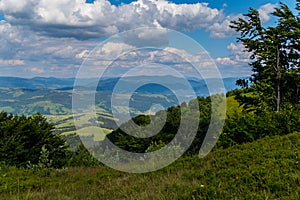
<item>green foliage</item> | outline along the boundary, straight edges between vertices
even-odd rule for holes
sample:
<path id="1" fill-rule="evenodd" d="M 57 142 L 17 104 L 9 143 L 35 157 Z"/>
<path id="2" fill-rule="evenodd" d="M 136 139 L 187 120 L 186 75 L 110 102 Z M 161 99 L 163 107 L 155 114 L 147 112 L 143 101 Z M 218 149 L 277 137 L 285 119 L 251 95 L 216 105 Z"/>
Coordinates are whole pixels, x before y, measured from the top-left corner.
<path id="1" fill-rule="evenodd" d="M 280 2 L 280 7 L 276 8 L 272 15 L 278 19 L 274 27 L 264 27 L 260 20 L 259 11 L 250 8 L 244 19 L 233 21 L 231 27 L 241 34 L 237 41 L 242 43 L 251 55 L 252 62 L 250 63 L 253 73 L 250 87 L 246 80 L 238 80 L 237 84 L 243 87 L 243 89 L 232 91 L 229 95 L 234 96 L 237 101 L 242 105 L 242 112 L 231 112 L 228 116 L 221 136 L 218 145 L 224 147 L 228 147 L 235 144 L 240 144 L 246 142 L 251 142 L 263 137 L 277 135 L 284 135 L 296 131 L 300 131 L 299 121 L 300 115 L 299 105 L 300 89 L 300 75 L 299 71 L 300 57 L 300 40 L 299 36 L 300 32 L 300 12 L 296 14 L 284 4 Z M 299 11 L 299 1 L 297 1 L 297 10 Z"/>
<path id="2" fill-rule="evenodd" d="M 232 113 L 227 118 L 224 125 L 223 132 L 218 141 L 218 146 L 222 146 L 224 148 L 237 144 L 239 144 L 247 142 L 251 142 L 258 139 L 268 136 L 281 135 L 285 135 L 296 131 L 300 131 L 300 112 L 299 108 L 294 106 L 290 106 L 289 108 L 286 108 L 278 112 L 268 111 L 267 110 L 259 112 L 252 112 Z"/>
<path id="3" fill-rule="evenodd" d="M 126 130 L 127 133 L 142 133 L 143 130 L 142 127 L 149 124 L 152 120 L 155 128 L 155 124 L 159 124 L 162 120 L 163 111 L 157 113 L 151 117 L 143 115 L 133 118 L 133 121 L 141 127 L 137 130 L 133 125 L 132 127 L 132 122 L 130 122 L 123 124 L 121 129 L 118 129 L 107 135 L 107 138 L 103 142 L 103 146 L 109 147 L 110 146 L 107 140 L 109 140 L 117 146 L 126 150 L 132 152 L 144 153 L 150 149 L 157 148 L 157 146 L 161 147 L 171 142 L 179 131 L 180 123 L 183 128 L 185 133 L 180 136 L 177 141 L 179 146 L 186 148 L 183 144 L 188 138 L 188 133 L 191 128 L 193 128 L 189 126 L 195 122 L 199 121 L 198 125 L 199 127 L 195 139 L 190 147 L 185 154 L 194 155 L 198 153 L 204 137 L 207 131 L 210 122 L 211 108 L 211 97 L 203 98 L 205 97 L 200 97 L 191 101 L 187 105 L 186 103 L 181 106 L 175 106 L 171 107 L 166 110 L 166 121 L 161 131 L 154 136 L 146 138 L 138 138 L 127 134 L 122 130 Z M 152 129 L 149 129 L 151 133 Z M 197 106 L 199 108 L 196 110 Z M 199 113 L 199 109 L 200 111 L 200 116 Z M 194 128 L 197 130 L 197 127 Z M 196 106 L 194 105 L 199 104 Z"/>
<path id="4" fill-rule="evenodd" d="M 38 168 L 50 168 L 52 164 L 52 160 L 49 159 L 49 155 L 50 153 L 45 146 L 46 145 L 43 145 L 40 153 L 39 161 L 37 165 L 40 167 Z"/>
<path id="5" fill-rule="evenodd" d="M 296 131 L 300 131 L 300 107 L 292 104 L 282 104 L 282 111 L 276 112 L 269 108 L 262 99 L 253 98 L 254 100 L 263 102 L 255 109 L 251 106 L 239 104 L 235 99 L 236 96 L 247 96 L 248 100 L 252 99 L 253 87 L 230 91 L 227 95 L 227 116 L 222 133 L 217 144 L 216 148 L 227 148 L 234 145 L 250 142 L 266 137 L 277 135 L 285 135 Z M 156 150 L 162 148 L 172 140 L 178 132 L 179 124 L 187 125 L 198 117 L 194 110 L 193 105 L 198 104 L 200 111 L 200 117 L 197 134 L 189 148 L 184 155 L 194 155 L 198 154 L 204 138 L 207 132 L 211 119 L 211 98 L 215 98 L 219 95 L 214 96 L 205 98 L 199 97 L 182 106 L 170 107 L 167 111 L 167 120 L 162 130 L 154 136 L 149 138 L 138 138 L 128 135 L 120 129 L 118 129 L 107 136 L 103 143 L 104 147 L 108 139 L 119 147 L 132 152 L 147 152 Z M 149 124 L 149 120 L 160 121 L 159 114 L 151 117 L 142 116 L 132 119 L 143 126 Z M 139 132 L 133 128 L 130 123 L 125 123 L 122 126 L 127 128 L 128 133 Z M 181 117 L 182 113 L 185 117 L 186 121 L 182 121 Z M 179 142 L 179 147 L 184 148 Z"/>
<path id="6" fill-rule="evenodd" d="M 29 161 L 27 162 L 26 167 L 35 171 L 42 170 L 47 169 L 45 168 L 50 168 L 52 164 L 52 160 L 49 159 L 49 152 L 46 148 L 44 144 L 41 150 L 38 164 L 33 164 Z"/>
<path id="7" fill-rule="evenodd" d="M 300 61 L 300 40 L 299 36 L 300 32 L 300 12 L 295 14 L 284 4 L 280 2 L 280 7 L 275 9 L 275 12 L 271 14 L 279 19 L 274 27 L 263 27 L 257 10 L 250 8 L 244 19 L 240 18 L 238 21 L 233 21 L 231 27 L 241 34 L 238 39 L 245 47 L 247 51 L 251 53 L 252 62 L 250 63 L 253 73 L 252 78 L 249 80 L 252 82 L 251 97 L 245 95 L 236 97 L 240 102 L 249 106 L 250 105 L 259 110 L 264 107 L 268 106 L 268 109 L 279 111 L 284 104 L 289 103 L 295 105 L 300 103 L 299 99 L 300 81 L 299 65 Z M 248 88 L 248 83 L 244 80 L 238 80 L 237 84 L 246 88 Z M 299 11 L 299 7 L 295 8 Z"/>
<path id="8" fill-rule="evenodd" d="M 271 138 L 267 138 L 251 143 L 235 146 L 231 148 L 223 150 L 217 150 L 211 153 L 202 159 L 195 157 L 189 157 L 181 158 L 171 165 L 158 171 L 145 174 L 137 174 L 123 173 L 104 166 L 94 167 L 79 167 L 64 169 L 48 169 L 36 172 L 31 170 L 0 165 L 0 199 L 28 199 L 32 200 L 45 199 L 159 199 L 231 199 L 300 199 L 300 171 L 299 167 L 300 159 L 300 133 L 294 133 L 284 136 L 276 136 Z"/>
<path id="9" fill-rule="evenodd" d="M 84 166 L 86 167 L 99 166 L 99 161 L 94 158 L 91 154 L 85 147 L 82 142 L 78 145 L 76 151 L 71 154 L 70 159 L 68 165 L 71 166 Z"/>
<path id="10" fill-rule="evenodd" d="M 160 149 L 165 146 L 165 145 L 166 144 L 161 141 L 157 141 L 159 142 L 152 142 L 145 152 L 147 153 L 148 152 L 152 152 Z"/>
<path id="11" fill-rule="evenodd" d="M 149 124 L 150 124 L 151 121 L 150 116 L 144 115 L 140 115 L 134 118 L 133 119 L 133 120 L 135 123 L 136 124 L 139 126 L 145 126 Z"/>
<path id="12" fill-rule="evenodd" d="M 4 161 L 8 164 L 12 165 L 23 166 L 29 161 L 33 164 L 38 164 L 43 158 L 43 162 L 47 159 L 52 160 L 52 165 L 55 167 L 60 167 L 65 164 L 66 150 L 65 141 L 59 136 L 53 134 L 54 129 L 53 125 L 47 122 L 46 118 L 39 114 L 35 114 L 27 117 L 9 114 L 2 112 L 0 114 L 0 160 Z"/>

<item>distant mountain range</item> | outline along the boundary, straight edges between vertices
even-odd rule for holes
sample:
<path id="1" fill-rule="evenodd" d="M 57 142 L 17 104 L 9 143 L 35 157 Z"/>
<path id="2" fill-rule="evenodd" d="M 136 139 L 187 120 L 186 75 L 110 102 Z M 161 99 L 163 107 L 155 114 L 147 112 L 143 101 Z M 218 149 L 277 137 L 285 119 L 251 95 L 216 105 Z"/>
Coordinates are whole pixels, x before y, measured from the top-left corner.
<path id="1" fill-rule="evenodd" d="M 65 119 L 69 119 L 72 114 L 72 101 L 73 89 L 77 90 L 91 90 L 96 88 L 95 99 L 95 105 L 98 118 L 98 121 L 102 123 L 102 127 L 112 129 L 117 128 L 112 117 L 112 110 L 115 109 L 122 113 L 126 113 L 130 109 L 130 115 L 134 117 L 140 114 L 152 112 L 151 108 L 155 105 L 160 105 L 165 109 L 169 107 L 178 105 L 183 101 L 187 102 L 196 96 L 184 96 L 187 87 L 183 83 L 189 83 L 197 96 L 209 96 L 207 84 L 204 80 L 200 80 L 191 78 L 186 80 L 176 77 L 169 76 L 159 77 L 152 77 L 144 76 L 142 77 L 110 78 L 103 79 L 98 83 L 98 79 L 80 79 L 80 84 L 74 88 L 74 84 L 75 78 L 50 78 L 38 77 L 29 79 L 12 77 L 0 77 L 0 111 L 4 111 L 9 113 L 29 115 L 38 112 L 49 117 L 58 120 L 53 120 L 57 124 L 66 124 L 57 126 L 64 131 L 76 130 L 73 124 Z M 238 88 L 235 83 L 240 78 L 224 78 L 223 81 L 227 91 Z M 118 100 L 117 104 L 112 105 L 112 96 L 113 92 Z M 206 81 L 214 87 L 215 79 L 210 79 Z M 130 96 L 129 109 L 126 99 Z M 119 89 L 117 93 L 113 91 L 117 85 Z M 216 85 L 216 92 L 220 89 Z M 179 96 L 184 98 L 178 99 Z M 142 87 L 135 87 L 138 85 Z"/>
<path id="2" fill-rule="evenodd" d="M 47 88 L 50 89 L 54 89 L 73 86 L 74 80 L 74 78 L 55 78 L 51 77 L 49 78 L 42 77 L 38 77 L 27 79 L 28 78 L 10 77 L 0 77 L 0 87 L 3 88 L 13 88 L 32 89 L 43 89 Z"/>
<path id="3" fill-rule="evenodd" d="M 111 114 L 111 99 L 113 92 L 117 95 L 119 105 L 113 108 L 126 112 L 128 108 L 124 99 L 130 95 L 130 107 L 132 116 L 147 112 L 153 105 L 159 104 L 166 108 L 182 103 L 176 98 L 181 95 L 185 97 L 180 100 L 187 102 L 196 96 L 184 96 L 186 88 L 182 81 L 187 82 L 181 78 L 169 76 L 159 77 L 152 77 L 144 76 L 142 77 L 110 78 L 103 79 L 98 83 L 98 79 L 81 79 L 80 84 L 76 89 L 90 90 L 97 88 L 95 103 L 97 109 Z M 75 78 L 50 78 L 38 77 L 29 79 L 12 77 L 0 77 L 0 111 L 4 111 L 17 114 L 32 114 L 38 112 L 47 115 L 61 115 L 72 114 L 72 94 L 74 87 Z M 197 96 L 209 96 L 207 84 L 204 80 L 193 79 L 191 78 L 187 80 L 192 87 Z M 223 81 L 227 91 L 238 88 L 235 83 L 240 78 L 224 78 Z M 214 87 L 215 79 L 209 79 L 206 81 Z M 114 89 L 118 83 L 119 92 L 115 93 Z M 221 90 L 216 85 L 215 91 Z M 141 87 L 136 88 L 135 85 L 140 85 Z"/>
<path id="4" fill-rule="evenodd" d="M 97 91 L 113 91 L 117 83 L 119 82 L 120 90 L 121 93 L 128 93 L 131 89 L 131 87 L 141 82 L 155 82 L 153 83 L 147 84 L 139 88 L 138 88 L 137 92 L 142 93 L 156 93 L 163 94 L 170 93 L 170 90 L 168 88 L 156 83 L 166 83 L 170 86 L 175 90 L 186 90 L 185 86 L 181 84 L 183 82 L 182 78 L 169 76 L 155 77 L 146 76 L 140 77 L 141 76 L 137 77 L 115 78 L 109 78 L 101 79 L 98 85 L 97 78 L 87 79 L 80 79 L 81 87 L 88 89 L 95 88 L 91 86 L 97 85 Z M 30 89 L 31 90 L 45 89 L 64 90 L 73 90 L 75 78 L 60 78 L 48 77 L 50 78 L 42 77 L 29 78 L 9 77 L 0 77 L 0 88 Z M 200 79 L 189 78 L 188 81 L 198 96 L 208 96 L 209 94 L 207 88 L 207 82 L 214 84 L 214 79 L 207 79 L 206 82 L 204 80 Z M 248 77 L 234 77 L 232 78 L 224 78 L 223 81 L 226 91 L 229 91 L 238 88 L 236 84 L 236 80 Z"/>

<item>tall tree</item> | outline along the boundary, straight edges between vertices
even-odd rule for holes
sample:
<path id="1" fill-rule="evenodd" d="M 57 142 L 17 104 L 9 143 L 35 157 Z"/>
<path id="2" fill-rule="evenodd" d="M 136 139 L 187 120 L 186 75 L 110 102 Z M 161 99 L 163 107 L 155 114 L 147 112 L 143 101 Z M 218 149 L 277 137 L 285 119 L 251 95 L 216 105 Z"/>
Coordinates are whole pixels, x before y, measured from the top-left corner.
<path id="1" fill-rule="evenodd" d="M 283 103 L 287 102 L 295 104 L 299 104 L 299 63 L 300 59 L 299 55 L 300 21 L 298 12 L 297 16 L 289 9 L 287 5 L 280 3 L 280 7 L 275 9 L 272 15 L 278 18 L 276 26 L 272 27 L 264 27 L 261 21 L 259 13 L 256 9 L 250 8 L 248 13 L 244 15 L 245 19 L 240 18 L 236 21 L 232 21 L 231 27 L 241 34 L 237 42 L 242 42 L 245 47 L 251 54 L 251 61 L 250 65 L 252 69 L 253 73 L 251 80 L 253 87 L 253 91 L 260 101 L 270 106 L 275 108 L 276 112 L 280 110 Z M 296 9 L 300 11 L 299 0 L 298 1 Z"/>

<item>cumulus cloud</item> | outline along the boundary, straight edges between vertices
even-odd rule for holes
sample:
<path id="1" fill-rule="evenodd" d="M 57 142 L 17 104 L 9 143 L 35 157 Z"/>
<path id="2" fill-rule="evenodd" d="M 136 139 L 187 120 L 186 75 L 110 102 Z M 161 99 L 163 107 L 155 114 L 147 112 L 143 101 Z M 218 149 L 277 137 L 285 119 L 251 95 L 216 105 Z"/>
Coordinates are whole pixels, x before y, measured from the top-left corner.
<path id="1" fill-rule="evenodd" d="M 273 12 L 274 12 L 274 11 L 277 6 L 278 5 L 274 4 L 268 3 L 269 4 L 262 5 L 258 10 L 258 11 L 260 15 L 261 20 L 263 23 L 267 23 L 271 18 L 270 14 Z"/>
<path id="2" fill-rule="evenodd" d="M 224 16 L 223 10 L 211 8 L 208 3 L 178 4 L 163 0 L 138 0 L 131 3 L 114 6 L 107 0 L 97 0 L 92 4 L 88 4 L 83 0 L 0 0 L 0 12 L 5 15 L 5 21 L 0 21 L 0 61 L 1 71 L 6 66 L 18 66 L 18 73 L 30 72 L 34 75 L 46 74 L 48 76 L 74 76 L 84 59 L 88 58 L 94 47 L 98 44 L 99 40 L 87 40 L 85 39 L 102 38 L 123 31 L 143 27 L 153 27 L 160 28 L 153 31 L 147 29 L 143 31 L 131 32 L 123 37 L 123 43 L 118 41 L 107 43 L 98 53 L 108 60 L 117 55 L 125 49 L 129 50 L 134 47 L 153 46 L 162 47 L 168 44 L 167 28 L 183 31 L 191 31 L 201 29 L 210 31 L 211 37 L 216 38 L 232 37 L 236 34 L 229 26 L 230 21 L 243 16 L 235 15 Z M 200 63 L 202 67 L 208 69 L 212 64 L 206 55 L 191 55 L 185 51 L 170 49 L 164 49 L 169 53 L 156 53 L 144 51 L 131 52 L 127 55 L 119 58 L 117 64 L 124 69 L 134 65 L 152 61 L 173 65 L 179 69 L 189 71 L 191 66 L 174 54 L 183 56 L 189 61 Z M 241 63 L 246 63 L 245 53 L 240 53 L 241 47 L 231 43 L 228 48 L 231 54 L 228 58 L 216 58 L 217 62 L 225 66 Z M 259 8 L 263 22 L 270 20 L 269 15 L 272 10 L 272 4 L 267 4 Z"/>
<path id="3" fill-rule="evenodd" d="M 26 28 L 12 25 L 5 21 L 0 21 L 0 67 L 1 75 L 17 75 L 19 76 L 30 73 L 34 75 L 39 75 L 44 72 L 48 76 L 52 74 L 54 76 L 58 75 L 59 76 L 65 75 L 74 76 L 75 74 L 74 69 L 78 68 L 82 62 L 84 57 L 77 56 L 85 50 L 91 50 L 96 46 L 98 42 L 92 41 L 82 41 L 71 38 L 50 38 L 39 34 Z M 59 66 L 58 68 L 54 68 L 54 66 Z M 15 68 L 9 67 L 10 66 L 15 66 Z M 60 73 L 64 71 L 67 73 Z"/>
<path id="4" fill-rule="evenodd" d="M 154 63 L 160 66 L 168 66 L 185 76 L 197 76 L 199 70 L 203 73 L 202 75 L 206 77 L 209 76 L 213 77 L 216 74 L 212 74 L 212 69 L 217 66 L 210 57 L 208 52 L 199 52 L 192 54 L 183 49 L 181 49 L 170 47 L 159 49 L 137 48 L 132 46 L 129 46 L 125 43 L 108 42 L 108 43 L 96 49 L 94 53 L 90 54 L 90 56 L 84 66 L 84 67 L 88 67 L 84 70 L 84 76 L 86 77 L 95 75 L 95 72 L 100 71 L 105 71 L 104 76 L 120 76 L 136 67 L 141 66 L 147 70 L 155 70 L 148 67 L 153 63 Z M 121 52 L 125 52 L 119 56 Z M 116 49 L 120 49 L 120 52 L 118 50 Z"/>
<path id="5" fill-rule="evenodd" d="M 92 4 L 85 3 L 85 0 L 30 0 L 26 1 L 6 0 L 0 1 L 0 11 L 4 13 L 7 19 L 11 24 L 27 26 L 34 30 L 44 34 L 58 37 L 71 36 L 81 39 L 93 38 L 94 37 L 107 36 L 122 31 L 142 27 L 161 27 L 179 30 L 189 31 L 201 28 L 207 28 L 213 23 L 223 19 L 223 14 L 222 10 L 211 8 L 207 3 L 185 4 L 177 4 L 169 2 L 165 0 L 140 0 L 127 4 L 122 4 L 118 6 L 111 5 L 109 1 L 105 0 L 97 0 Z"/>
<path id="6" fill-rule="evenodd" d="M 231 58 L 238 62 L 239 63 L 249 63 L 250 57 L 251 54 L 247 51 L 244 45 L 240 43 L 236 44 L 234 43 L 230 43 L 230 44 L 227 48 L 231 53 Z"/>
<path id="7" fill-rule="evenodd" d="M 18 27 L 15 27 L 8 23 L 4 21 L 0 21 L 0 45 L 1 43 L 0 54 L 2 59 L 13 59 L 18 52 L 19 47 L 22 45 L 23 41 L 22 34 Z"/>
<path id="8" fill-rule="evenodd" d="M 152 47 L 161 47 L 168 44 L 169 40 L 168 30 L 159 26 L 156 28 L 148 28 L 150 27 L 144 28 L 140 28 L 128 31 L 123 33 L 122 36 L 124 42 L 130 45 L 138 47 L 143 47 L 147 46 Z"/>
<path id="9" fill-rule="evenodd" d="M 76 54 L 75 57 L 75 58 L 80 59 L 86 59 L 88 56 L 90 52 L 90 51 L 86 49 L 86 50 L 81 51 L 81 52 Z"/>
<path id="10" fill-rule="evenodd" d="M 230 66 L 231 65 L 235 65 L 239 63 L 235 61 L 228 57 L 223 57 L 225 58 L 217 58 L 216 61 L 221 64 L 224 65 Z"/>
<path id="11" fill-rule="evenodd" d="M 231 21 L 235 21 L 239 19 L 239 18 L 243 18 L 245 17 L 241 14 L 237 14 L 239 15 L 232 15 L 228 16 L 221 22 L 217 22 L 211 25 L 208 29 L 210 32 L 210 36 L 213 38 L 226 38 L 230 37 L 237 36 L 237 32 L 234 29 L 230 28 L 231 22 Z"/>
<path id="12" fill-rule="evenodd" d="M 241 14 L 236 14 L 238 15 L 230 15 L 225 17 L 222 21 L 213 23 L 210 27 L 206 28 L 210 31 L 210 36 L 213 38 L 224 38 L 233 37 L 238 35 L 236 31 L 234 29 L 230 28 L 231 21 L 237 21 L 239 18 L 244 19 L 246 18 Z M 270 14 L 273 12 L 276 7 L 276 4 L 275 4 L 267 3 L 269 4 L 262 5 L 258 10 L 262 22 L 265 23 L 269 22 L 271 18 Z"/>
<path id="13" fill-rule="evenodd" d="M 214 59 L 217 64 L 224 78 L 225 77 L 231 77 L 236 76 L 240 77 L 245 76 L 249 76 L 252 74 L 251 69 L 249 66 L 250 58 L 250 53 L 246 51 L 246 50 L 243 44 L 238 43 L 238 44 L 234 43 L 230 43 L 227 47 L 228 51 L 229 49 L 230 55 L 227 57 L 221 57 Z"/>
<path id="14" fill-rule="evenodd" d="M 100 50 L 99 53 L 100 54 L 114 58 L 118 56 L 124 51 L 128 50 L 132 48 L 132 46 L 126 44 L 121 42 L 108 42 L 107 44 L 106 42 Z"/>
<path id="15" fill-rule="evenodd" d="M 216 62 L 220 64 L 228 66 L 233 65 L 245 65 L 249 63 L 250 59 L 250 53 L 246 51 L 246 50 L 243 44 L 241 44 L 229 43 L 231 44 L 227 46 L 227 48 L 230 52 L 230 57 L 216 58 Z"/>
<path id="16" fill-rule="evenodd" d="M 128 4 L 122 4 L 118 6 L 113 5 L 107 0 L 95 0 L 93 4 L 85 3 L 85 0 L 28 0 L 24 1 L 10 0 L 0 0 L 0 10 L 5 16 L 8 22 L 15 25 L 26 26 L 33 30 L 43 34 L 55 37 L 74 37 L 78 39 L 86 39 L 112 35 L 119 32 L 142 27 L 160 27 L 184 31 L 192 31 L 198 29 L 203 29 L 211 31 L 211 37 L 216 38 L 222 38 L 234 36 L 235 32 L 229 28 L 230 21 L 235 20 L 243 15 L 234 15 L 225 16 L 222 9 L 211 8 L 208 3 L 180 4 L 173 3 L 166 0 L 138 0 Z M 270 20 L 270 14 L 275 8 L 274 4 L 269 3 L 258 8 L 262 21 L 266 22 Z"/>

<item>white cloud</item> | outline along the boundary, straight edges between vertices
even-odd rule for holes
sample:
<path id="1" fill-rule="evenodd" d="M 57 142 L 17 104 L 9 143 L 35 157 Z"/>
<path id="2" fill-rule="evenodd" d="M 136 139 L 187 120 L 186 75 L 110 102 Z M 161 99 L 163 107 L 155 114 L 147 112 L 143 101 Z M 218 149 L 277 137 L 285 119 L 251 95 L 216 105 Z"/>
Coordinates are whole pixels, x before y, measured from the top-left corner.
<path id="1" fill-rule="evenodd" d="M 220 57 L 215 59 L 215 61 L 218 65 L 219 69 L 221 72 L 223 77 L 241 77 L 248 76 L 252 75 L 251 68 L 249 65 L 250 59 L 250 53 L 246 51 L 245 46 L 239 43 L 238 44 L 234 43 L 230 43 L 227 47 L 228 51 L 229 49 L 230 55 L 227 57 Z"/>
<path id="2" fill-rule="evenodd" d="M 207 3 L 187 4 L 176 4 L 165 1 L 157 1 L 157 8 L 159 12 L 158 20 L 163 27 L 172 28 L 178 30 L 178 28 L 182 30 L 192 30 L 202 28 L 207 28 L 212 23 L 223 19 L 223 11 L 216 9 L 211 9 Z"/>
<path id="3" fill-rule="evenodd" d="M 226 48 L 231 52 L 231 55 L 232 59 L 233 59 L 239 63 L 249 63 L 250 59 L 250 57 L 251 53 L 248 52 L 243 44 L 239 43 L 237 44 L 233 43 L 229 43 L 231 44 Z"/>
<path id="4" fill-rule="evenodd" d="M 126 44 L 122 42 L 110 41 L 112 42 L 108 42 L 101 46 L 96 48 L 92 53 L 92 54 L 88 59 L 97 60 L 101 60 L 108 61 L 106 60 L 112 61 L 122 55 L 122 53 L 123 53 L 132 49 L 134 49 L 134 47 L 130 45 Z"/>
<path id="5" fill-rule="evenodd" d="M 246 50 L 243 44 L 239 43 L 240 44 L 230 43 L 231 44 L 227 46 L 227 48 L 230 52 L 230 53 L 229 57 L 220 58 L 216 58 L 216 62 L 222 65 L 230 66 L 233 65 L 243 66 L 248 64 L 250 60 L 250 55 L 252 55 L 248 52 Z"/>
<path id="6" fill-rule="evenodd" d="M 234 29 L 230 28 L 231 21 L 237 21 L 239 18 L 244 19 L 246 18 L 241 14 L 237 14 L 239 15 L 230 15 L 225 17 L 222 21 L 213 23 L 210 27 L 206 28 L 210 31 L 210 36 L 213 38 L 227 38 L 237 36 L 238 34 Z M 263 23 L 267 23 L 271 18 L 270 14 L 273 12 L 276 7 L 276 4 L 275 4 L 267 3 L 269 4 L 262 5 L 258 10 L 261 19 Z"/>
<path id="7" fill-rule="evenodd" d="M 228 57 L 224 57 L 226 58 L 217 58 L 216 61 L 220 64 L 230 66 L 230 65 L 234 65 L 239 64 L 237 62 Z"/>
<path id="8" fill-rule="evenodd" d="M 129 45 L 123 42 L 111 41 L 113 42 L 108 42 L 92 51 L 85 63 L 84 67 L 88 67 L 87 70 L 88 70 L 87 75 L 94 75 L 96 70 L 102 70 L 106 68 L 108 69 L 106 72 L 106 76 L 118 76 L 125 72 L 138 66 L 145 65 L 152 63 L 169 66 L 183 74 L 190 76 L 196 73 L 193 64 L 202 69 L 210 71 L 211 67 L 215 66 L 212 59 L 210 57 L 208 52 L 199 52 L 196 54 L 191 54 L 184 50 L 171 47 L 161 48 L 156 49 L 150 48 L 141 48 Z M 86 51 L 82 51 L 80 55 L 86 54 Z"/>
<path id="9" fill-rule="evenodd" d="M 243 16 L 235 15 L 224 16 L 223 10 L 213 9 L 207 3 L 185 4 L 177 4 L 163 0 L 139 0 L 131 3 L 114 6 L 107 0 L 97 0 L 92 4 L 86 4 L 84 0 L 0 0 L 0 12 L 4 13 L 6 21 L 0 21 L 0 66 L 20 66 L 18 73 L 27 72 L 34 74 L 44 74 L 48 76 L 75 76 L 77 70 L 83 61 L 100 41 L 86 39 L 102 37 L 135 28 L 146 27 L 157 27 L 162 29 L 154 32 L 148 29 L 144 31 L 132 32 L 124 37 L 124 42 L 112 42 L 105 44 L 100 52 L 107 61 L 124 50 L 145 46 L 162 46 L 168 43 L 166 28 L 189 31 L 203 29 L 211 32 L 211 37 L 218 38 L 232 37 L 236 34 L 229 26 L 230 21 Z M 142 64 L 151 60 L 167 64 L 172 64 L 179 69 L 189 71 L 190 67 L 178 57 L 172 57 L 171 53 L 177 54 L 192 62 L 201 63 L 201 66 L 208 69 L 212 64 L 206 55 L 191 55 L 181 50 L 169 49 L 169 53 L 160 53 L 149 55 L 149 52 L 134 52 L 119 58 L 117 64 L 124 69 L 136 64 Z M 232 54 L 227 58 L 217 58 L 217 62 L 223 65 L 228 65 L 248 62 L 248 58 L 239 45 L 231 44 L 228 48 Z M 263 21 L 267 21 L 273 4 L 266 4 L 259 9 Z"/>
<path id="10" fill-rule="evenodd" d="M 87 58 L 90 52 L 90 51 L 86 49 L 84 50 L 74 56 L 78 59 L 83 59 Z"/>
<path id="11" fill-rule="evenodd" d="M 8 22 L 15 25 L 26 26 L 33 30 L 43 34 L 58 37 L 74 37 L 80 39 L 85 39 L 111 35 L 123 31 L 143 27 L 160 27 L 184 31 L 191 31 L 199 29 L 203 29 L 211 31 L 211 37 L 216 38 L 222 38 L 235 36 L 235 32 L 229 28 L 230 21 L 235 20 L 243 15 L 234 15 L 224 16 L 223 10 L 226 7 L 219 9 L 211 8 L 208 3 L 180 4 L 173 3 L 166 0 L 138 0 L 128 4 L 122 4 L 119 6 L 114 6 L 107 0 L 97 0 L 92 4 L 85 3 L 85 0 L 25 0 L 21 1 L 13 0 L 0 0 L 0 11 L 4 13 Z M 275 8 L 274 4 L 269 3 L 262 6 L 258 9 L 260 13 L 262 21 L 266 22 L 270 20 L 270 14 Z"/>
<path id="12" fill-rule="evenodd" d="M 0 21 L 0 71 L 1 75 L 9 74 L 21 76 L 23 74 L 39 75 L 44 72 L 46 76 L 54 75 L 52 76 L 74 76 L 77 69 L 83 61 L 83 57 L 76 56 L 85 50 L 91 50 L 99 42 L 86 41 L 82 41 L 70 38 L 53 38 L 40 35 L 23 27 L 14 26 L 5 21 Z M 50 70 L 55 68 L 56 66 L 56 71 Z M 15 66 L 13 68 L 8 66 Z M 66 73 L 60 73 L 64 71 Z"/>
<path id="13" fill-rule="evenodd" d="M 0 65 L 9 66 L 13 66 L 24 65 L 25 64 L 24 60 L 0 60 Z"/>
<path id="14" fill-rule="evenodd" d="M 189 31 L 201 28 L 208 28 L 210 25 L 223 19 L 223 14 L 222 10 L 210 8 L 207 3 L 185 4 L 177 4 L 169 2 L 165 0 L 140 0 L 127 4 L 123 4 L 117 7 L 111 4 L 106 0 L 97 0 L 92 4 L 86 4 L 84 0 L 29 0 L 25 1 L 7 0 L 2 0 L 0 3 L 0 11 L 4 13 L 7 19 L 10 23 L 29 27 L 33 30 L 38 31 L 44 34 L 58 37 L 71 36 L 81 39 L 110 35 L 122 31 L 142 27 L 161 27 L 179 30 L 184 30 Z"/>
<path id="15" fill-rule="evenodd" d="M 230 16 L 232 15 L 226 17 L 222 22 L 217 22 L 213 24 L 208 29 L 210 32 L 210 36 L 213 38 L 227 38 L 235 36 L 237 36 L 237 32 L 234 29 L 230 28 L 231 22 L 231 21 L 235 21 L 239 19 L 239 18 L 243 18 L 245 17 L 241 14 L 233 16 Z"/>
<path id="16" fill-rule="evenodd" d="M 274 11 L 277 6 L 278 5 L 274 4 L 268 3 L 269 4 L 262 5 L 258 10 L 258 11 L 260 15 L 261 20 L 263 23 L 267 23 L 271 18 L 270 14 L 273 12 L 274 12 Z"/>
<path id="17" fill-rule="evenodd" d="M 36 74 L 41 74 L 45 72 L 44 69 L 35 67 L 31 68 L 30 68 L 27 70 Z"/>
<path id="18" fill-rule="evenodd" d="M 156 28 L 140 28 L 128 31 L 123 33 L 122 37 L 126 43 L 132 45 L 132 46 L 141 47 L 149 46 L 154 47 L 161 47 L 168 44 L 169 40 L 168 34 L 170 31 L 166 30 L 168 29 L 163 28 L 159 25 L 158 24 Z"/>
<path id="19" fill-rule="evenodd" d="M 2 59 L 13 59 L 14 57 L 18 52 L 18 47 L 20 47 L 22 45 L 23 41 L 22 37 L 22 33 L 20 33 L 20 31 L 18 27 L 15 27 L 8 23 L 4 21 L 0 21 L 0 42 L 1 46 L 0 51 L 0 55 Z"/>

